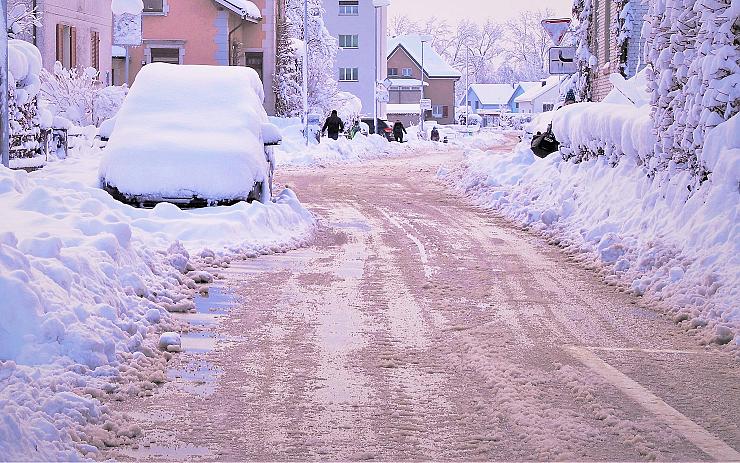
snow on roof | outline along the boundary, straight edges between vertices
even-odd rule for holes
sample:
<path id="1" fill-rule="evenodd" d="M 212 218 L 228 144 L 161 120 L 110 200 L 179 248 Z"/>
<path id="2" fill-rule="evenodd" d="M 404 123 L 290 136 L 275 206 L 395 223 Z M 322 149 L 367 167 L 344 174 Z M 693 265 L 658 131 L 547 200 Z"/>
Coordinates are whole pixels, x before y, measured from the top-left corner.
<path id="1" fill-rule="evenodd" d="M 522 81 L 517 84 L 521 86 L 525 92 L 535 87 L 539 87 L 542 85 L 540 81 Z"/>
<path id="2" fill-rule="evenodd" d="M 418 79 L 411 79 L 405 78 L 407 79 L 389 79 L 391 83 L 391 87 L 418 87 L 421 85 L 421 81 Z M 429 83 L 425 81 L 423 85 L 428 87 Z"/>
<path id="3" fill-rule="evenodd" d="M 545 93 L 549 91 L 558 86 L 561 80 L 560 76 L 552 76 L 545 79 L 545 86 L 540 82 L 539 86 L 533 86 L 522 94 L 517 97 L 514 101 L 518 103 L 523 102 L 530 102 L 541 96 Z"/>
<path id="4" fill-rule="evenodd" d="M 399 115 L 406 114 L 420 114 L 420 104 L 387 104 L 386 109 L 388 114 L 395 114 Z"/>
<path id="5" fill-rule="evenodd" d="M 260 10 L 251 0 L 215 0 L 216 2 L 238 14 L 244 19 L 260 20 L 262 17 Z"/>
<path id="6" fill-rule="evenodd" d="M 470 89 L 476 94 L 482 105 L 500 105 L 507 104 L 516 89 L 510 84 L 471 84 Z"/>
<path id="7" fill-rule="evenodd" d="M 427 75 L 431 77 L 454 78 L 459 78 L 462 76 L 460 72 L 451 67 L 427 42 L 424 47 L 424 70 Z M 406 35 L 397 37 L 390 38 L 388 42 L 388 57 L 390 58 L 400 45 L 416 63 L 417 65 L 421 66 L 422 48 L 421 40 L 419 35 Z"/>

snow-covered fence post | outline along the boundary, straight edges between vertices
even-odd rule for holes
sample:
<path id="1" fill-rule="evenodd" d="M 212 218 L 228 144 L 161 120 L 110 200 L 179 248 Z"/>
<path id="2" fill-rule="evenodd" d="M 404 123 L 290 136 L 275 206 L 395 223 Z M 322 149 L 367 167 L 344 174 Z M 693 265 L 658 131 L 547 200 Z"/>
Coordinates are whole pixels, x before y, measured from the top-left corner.
<path id="1" fill-rule="evenodd" d="M 2 163 L 5 167 L 9 167 L 9 145 L 10 141 L 9 132 L 9 95 L 8 80 L 9 76 L 8 59 L 7 11 L 7 0 L 0 0 L 0 150 Z"/>

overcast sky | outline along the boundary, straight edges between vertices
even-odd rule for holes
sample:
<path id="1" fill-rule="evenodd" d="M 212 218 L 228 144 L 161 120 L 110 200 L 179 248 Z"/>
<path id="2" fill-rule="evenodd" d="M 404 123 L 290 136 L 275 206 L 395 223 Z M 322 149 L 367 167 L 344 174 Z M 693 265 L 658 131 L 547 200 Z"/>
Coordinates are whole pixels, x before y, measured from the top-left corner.
<path id="1" fill-rule="evenodd" d="M 500 21 L 514 16 L 522 10 L 551 8 L 558 17 L 570 17 L 573 0 L 393 0 L 389 9 L 390 16 L 406 15 L 415 20 L 422 20 L 434 16 L 447 19 L 451 23 L 456 23 L 460 20 L 466 18 L 479 22 L 484 22 L 487 18 L 491 17 Z"/>

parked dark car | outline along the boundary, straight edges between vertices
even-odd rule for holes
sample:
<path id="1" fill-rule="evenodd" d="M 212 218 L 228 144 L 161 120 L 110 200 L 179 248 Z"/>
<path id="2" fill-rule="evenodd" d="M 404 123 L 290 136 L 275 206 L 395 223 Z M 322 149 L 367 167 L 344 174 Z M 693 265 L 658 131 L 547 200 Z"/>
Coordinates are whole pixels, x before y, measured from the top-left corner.
<path id="1" fill-rule="evenodd" d="M 389 142 L 394 140 L 393 134 L 392 127 L 387 120 L 382 119 L 378 118 L 378 126 L 380 130 L 379 134 L 384 136 Z M 373 118 L 364 118 L 360 120 L 369 126 L 370 134 L 375 134 L 375 126 L 373 123 Z"/>

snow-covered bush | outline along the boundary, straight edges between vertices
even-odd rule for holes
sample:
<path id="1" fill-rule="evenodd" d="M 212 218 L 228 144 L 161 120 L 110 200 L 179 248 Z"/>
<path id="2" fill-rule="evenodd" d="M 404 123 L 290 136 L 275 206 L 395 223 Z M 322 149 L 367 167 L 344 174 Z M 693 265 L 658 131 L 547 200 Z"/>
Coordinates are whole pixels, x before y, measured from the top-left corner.
<path id="1" fill-rule="evenodd" d="M 103 88 L 97 91 L 93 100 L 93 121 L 95 125 L 99 127 L 106 121 L 115 117 L 122 105 L 128 93 L 128 87 L 124 85 L 122 86 L 111 86 Z"/>
<path id="2" fill-rule="evenodd" d="M 41 90 L 42 98 L 48 102 L 50 108 L 56 116 L 61 116 L 80 126 L 86 126 L 93 124 L 93 108 L 96 95 L 101 86 L 98 80 L 98 71 L 90 67 L 82 69 L 65 69 L 60 62 L 56 62 L 52 73 L 44 69 L 41 72 Z"/>
<path id="3" fill-rule="evenodd" d="M 16 39 L 9 39 L 8 54 L 9 73 L 8 77 L 9 97 L 10 153 L 12 158 L 28 158 L 40 155 L 42 151 L 42 126 L 48 126 L 50 118 L 47 113 L 39 107 L 38 95 L 40 90 L 40 82 L 39 75 L 41 67 L 41 55 L 39 50 L 32 44 Z"/>
<path id="4" fill-rule="evenodd" d="M 653 169 L 688 169 L 698 182 L 704 181 L 710 173 L 708 167 L 701 162 L 706 134 L 713 128 L 740 112 L 740 67 L 738 46 L 740 7 L 736 0 L 663 0 L 650 3 L 650 7 L 643 30 L 646 41 L 646 61 L 653 64 L 648 74 L 649 88 L 653 95 L 653 117 L 657 142 L 654 147 Z"/>

